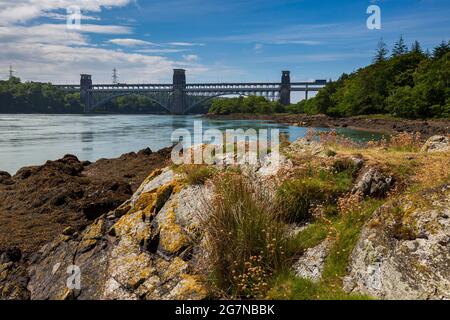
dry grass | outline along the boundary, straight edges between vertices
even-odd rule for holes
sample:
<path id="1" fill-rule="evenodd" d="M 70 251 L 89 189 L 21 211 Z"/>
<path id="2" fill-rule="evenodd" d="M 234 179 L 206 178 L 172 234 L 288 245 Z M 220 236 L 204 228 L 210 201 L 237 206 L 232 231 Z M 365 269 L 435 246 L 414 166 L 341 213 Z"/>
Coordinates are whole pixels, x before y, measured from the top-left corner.
<path id="1" fill-rule="evenodd" d="M 348 215 L 352 213 L 357 212 L 362 210 L 362 204 L 363 198 L 362 193 L 358 192 L 356 193 L 349 193 L 345 194 L 337 200 L 338 210 L 341 215 Z"/>
<path id="2" fill-rule="evenodd" d="M 284 224 L 279 221 L 277 210 L 270 198 L 262 188 L 239 175 L 230 172 L 218 174 L 214 180 L 216 195 L 211 205 L 207 206 L 207 212 L 203 214 L 202 223 L 208 241 L 210 252 L 212 279 L 215 286 L 228 297 L 243 298 L 262 298 L 265 294 L 270 277 L 284 269 L 289 263 L 286 254 L 287 241 Z"/>
<path id="3" fill-rule="evenodd" d="M 393 135 L 388 139 L 384 138 L 380 140 L 376 141 L 370 141 L 366 144 L 368 148 L 385 148 L 405 152 L 415 152 L 419 151 L 422 145 L 422 140 L 421 133 L 417 132 L 418 133 L 412 133 L 404 132 Z"/>
<path id="4" fill-rule="evenodd" d="M 211 166 L 190 164 L 186 164 L 177 168 L 177 171 L 181 173 L 186 183 L 192 185 L 201 185 L 205 183 L 209 179 L 213 177 L 217 170 Z"/>

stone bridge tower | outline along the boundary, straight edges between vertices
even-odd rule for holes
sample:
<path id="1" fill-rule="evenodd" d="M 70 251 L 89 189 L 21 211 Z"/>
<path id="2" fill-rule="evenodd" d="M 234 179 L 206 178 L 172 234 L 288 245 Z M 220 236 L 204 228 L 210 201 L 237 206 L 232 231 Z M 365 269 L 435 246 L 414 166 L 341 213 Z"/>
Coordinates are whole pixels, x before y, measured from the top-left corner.
<path id="1" fill-rule="evenodd" d="M 184 114 L 186 107 L 186 99 L 184 90 L 186 86 L 186 75 L 184 69 L 174 69 L 173 80 L 173 91 L 171 104 L 170 108 L 172 114 Z"/>
<path id="2" fill-rule="evenodd" d="M 88 112 L 92 109 L 93 102 L 93 99 L 92 92 L 88 91 L 92 89 L 92 79 L 91 75 L 85 74 L 81 74 L 80 85 L 80 98 L 83 103 L 84 101 L 85 110 L 83 111 Z"/>
<path id="3" fill-rule="evenodd" d="M 291 88 L 290 71 L 282 71 L 281 85 L 280 92 L 280 103 L 285 106 L 290 105 L 291 101 Z"/>

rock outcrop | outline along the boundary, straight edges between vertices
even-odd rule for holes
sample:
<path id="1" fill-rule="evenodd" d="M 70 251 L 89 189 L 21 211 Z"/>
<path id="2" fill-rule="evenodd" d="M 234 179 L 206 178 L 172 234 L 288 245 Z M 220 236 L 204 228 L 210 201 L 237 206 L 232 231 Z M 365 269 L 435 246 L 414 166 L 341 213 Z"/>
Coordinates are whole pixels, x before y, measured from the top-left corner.
<path id="1" fill-rule="evenodd" d="M 303 278 L 318 282 L 321 278 L 326 259 L 332 244 L 332 242 L 330 239 L 326 239 L 318 245 L 312 248 L 307 249 L 301 257 L 295 262 L 293 267 L 296 275 Z"/>
<path id="2" fill-rule="evenodd" d="M 375 168 L 370 168 L 362 174 L 357 181 L 352 191 L 354 193 L 360 192 L 359 193 L 365 196 L 378 197 L 382 197 L 386 195 L 393 183 L 393 177 L 384 174 Z"/>
<path id="3" fill-rule="evenodd" d="M 59 239 L 43 247 L 35 256 L 29 270 L 30 278 L 27 288 L 32 299 L 204 299 L 207 295 L 207 291 L 201 279 L 201 267 L 204 257 L 198 227 L 198 217 L 201 207 L 212 193 L 207 186 L 181 186 L 172 170 L 166 169 L 157 171 L 147 179 L 135 193 L 131 199 L 109 214 L 101 216 L 81 234 L 61 235 Z M 79 267 L 81 284 L 80 288 L 68 289 L 67 283 L 72 266 Z"/>
<path id="4" fill-rule="evenodd" d="M 345 289 L 352 292 L 358 292 L 382 299 L 450 299 L 450 188 L 447 186 L 436 190 L 429 190 L 414 198 L 407 196 L 399 201 L 382 206 L 365 227 L 353 252 L 349 268 L 349 275 L 345 279 Z"/>
<path id="5" fill-rule="evenodd" d="M 450 149 L 450 140 L 448 137 L 440 135 L 436 135 L 429 138 L 426 142 L 421 149 L 421 152 L 440 152 L 449 151 Z"/>

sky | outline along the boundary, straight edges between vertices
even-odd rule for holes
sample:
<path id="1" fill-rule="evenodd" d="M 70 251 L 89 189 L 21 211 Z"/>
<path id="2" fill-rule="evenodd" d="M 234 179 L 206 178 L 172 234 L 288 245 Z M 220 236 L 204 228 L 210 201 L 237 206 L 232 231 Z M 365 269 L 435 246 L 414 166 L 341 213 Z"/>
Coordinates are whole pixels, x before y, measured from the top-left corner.
<path id="1" fill-rule="evenodd" d="M 338 1 L 320 0 L 97 0 L 0 0 L 0 79 L 8 79 L 8 66 L 12 65 L 16 75 L 24 81 L 35 81 L 59 83 L 78 83 L 80 73 L 92 74 L 94 83 L 111 83 L 112 69 L 117 67 L 120 83 L 158 83 L 171 82 L 173 68 L 187 69 L 188 82 L 236 81 L 279 81 L 283 70 L 290 70 L 294 81 L 337 78 L 344 72 L 349 73 L 370 63 L 378 41 L 382 38 L 391 47 L 401 34 L 409 44 L 418 39 L 424 48 L 432 48 L 443 40 L 450 40 L 450 0 L 388 0 L 380 1 L 344 0 Z M 366 23 L 368 18 L 367 9 L 370 5 L 378 5 L 381 10 L 381 30 L 368 30 Z M 67 28 L 67 9 L 78 5 L 82 13 L 80 29 Z"/>

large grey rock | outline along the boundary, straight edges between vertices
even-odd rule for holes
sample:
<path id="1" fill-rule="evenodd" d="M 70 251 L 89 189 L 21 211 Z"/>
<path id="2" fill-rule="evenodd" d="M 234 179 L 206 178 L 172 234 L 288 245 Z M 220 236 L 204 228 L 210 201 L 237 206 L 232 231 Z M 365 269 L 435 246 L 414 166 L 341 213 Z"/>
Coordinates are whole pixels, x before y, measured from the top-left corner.
<path id="1" fill-rule="evenodd" d="M 429 138 L 423 146 L 421 150 L 421 152 L 430 152 L 428 153 L 435 152 L 440 152 L 449 151 L 450 149 L 450 139 L 445 136 L 437 135 Z"/>
<path id="2" fill-rule="evenodd" d="M 385 175 L 378 170 L 379 169 L 371 168 L 364 173 L 359 177 L 352 191 L 354 193 L 358 192 L 365 196 L 384 197 L 391 187 L 393 183 L 393 177 Z"/>
<path id="3" fill-rule="evenodd" d="M 385 205 L 379 209 L 363 230 L 359 240 L 352 254 L 349 269 L 349 275 L 344 279 L 345 289 L 350 292 L 359 292 L 383 299 L 450 299 L 450 189 L 445 188 L 441 190 L 429 191 L 414 199 L 407 197 L 394 204 Z"/>
<path id="4" fill-rule="evenodd" d="M 322 275 L 323 270 L 326 258 L 328 255 L 332 243 L 328 238 L 318 245 L 312 248 L 307 249 L 303 255 L 296 261 L 293 267 L 296 275 L 302 278 L 309 279 L 316 282 L 320 280 Z"/>

